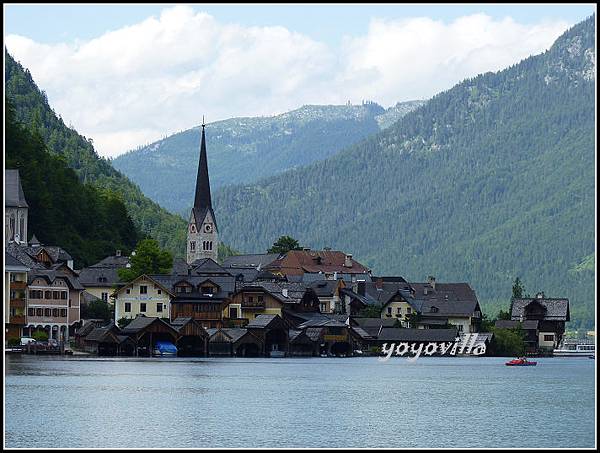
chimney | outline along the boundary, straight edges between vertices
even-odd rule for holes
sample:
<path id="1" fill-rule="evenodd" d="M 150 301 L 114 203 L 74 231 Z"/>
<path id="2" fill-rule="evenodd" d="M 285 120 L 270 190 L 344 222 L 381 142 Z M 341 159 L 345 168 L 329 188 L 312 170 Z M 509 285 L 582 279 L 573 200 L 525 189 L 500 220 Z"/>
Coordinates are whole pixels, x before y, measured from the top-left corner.
<path id="1" fill-rule="evenodd" d="M 288 296 L 288 290 L 287 288 L 283 288 L 282 291 L 283 296 L 287 298 Z"/>
<path id="2" fill-rule="evenodd" d="M 383 288 L 383 280 L 380 276 L 376 281 L 376 285 L 375 285 L 378 290 L 382 290 Z"/>
<path id="3" fill-rule="evenodd" d="M 116 255 L 117 257 L 121 257 L 121 250 L 116 250 Z"/>
<path id="4" fill-rule="evenodd" d="M 436 281 L 434 276 L 428 276 L 428 282 L 432 288 L 435 291 Z"/>
<path id="5" fill-rule="evenodd" d="M 345 256 L 344 267 L 352 267 L 352 254 L 346 254 Z"/>
<path id="6" fill-rule="evenodd" d="M 333 280 L 336 281 L 338 280 L 338 276 L 337 271 L 335 271 L 333 276 Z"/>

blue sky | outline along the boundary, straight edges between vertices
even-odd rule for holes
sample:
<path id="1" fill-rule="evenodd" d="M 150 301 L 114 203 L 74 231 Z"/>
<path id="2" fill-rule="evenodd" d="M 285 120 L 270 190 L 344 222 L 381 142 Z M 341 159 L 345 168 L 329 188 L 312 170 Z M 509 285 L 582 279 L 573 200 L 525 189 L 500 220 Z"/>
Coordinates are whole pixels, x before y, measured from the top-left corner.
<path id="1" fill-rule="evenodd" d="M 207 12 L 222 22 L 233 22 L 248 26 L 280 25 L 336 46 L 345 33 L 366 33 L 371 17 L 398 19 L 405 17 L 423 16 L 449 21 L 465 15 L 483 12 L 495 18 L 510 16 L 521 23 L 533 23 L 542 20 L 562 19 L 575 23 L 595 12 L 595 4 L 550 4 L 508 5 L 477 4 L 451 5 L 444 4 L 432 5 L 353 4 L 341 5 L 263 5 L 191 4 L 194 10 Z M 5 34 L 19 34 L 44 43 L 52 43 L 78 39 L 90 39 L 108 31 L 138 22 L 152 15 L 159 15 L 161 10 L 170 5 L 153 4 L 149 5 L 5 5 L 4 16 Z"/>
<path id="2" fill-rule="evenodd" d="M 4 34 L 7 51 L 29 70 L 38 86 L 45 91 L 52 107 L 67 123 L 92 140 L 100 155 L 113 156 L 198 124 L 204 114 L 208 123 L 233 117 L 275 115 L 309 104 L 358 104 L 363 100 L 372 100 L 387 108 L 402 100 L 427 99 L 463 80 L 488 71 L 498 71 L 546 49 L 567 29 L 595 12 L 595 4 L 564 5 L 419 5 L 368 4 L 290 5 L 158 5 L 4 5 Z"/>

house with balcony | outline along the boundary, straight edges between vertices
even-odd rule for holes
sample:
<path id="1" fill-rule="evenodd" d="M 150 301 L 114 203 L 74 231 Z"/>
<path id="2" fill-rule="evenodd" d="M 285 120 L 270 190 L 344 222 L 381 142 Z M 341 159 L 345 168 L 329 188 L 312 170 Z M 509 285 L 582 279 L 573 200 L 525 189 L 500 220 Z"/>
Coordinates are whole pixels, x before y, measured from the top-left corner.
<path id="1" fill-rule="evenodd" d="M 122 254 L 121 250 L 117 250 L 115 255 L 107 257 L 97 263 L 82 269 L 78 271 L 80 283 L 84 286 L 86 292 L 107 303 L 114 307 L 114 301 L 112 295 L 117 287 L 125 285 L 121 281 L 118 275 L 118 270 L 130 266 L 130 257 Z"/>
<path id="2" fill-rule="evenodd" d="M 27 274 L 31 269 L 25 265 L 13 256 L 5 252 L 5 283 L 4 287 L 5 311 L 5 338 L 6 342 L 10 338 L 20 338 L 27 323 Z"/>

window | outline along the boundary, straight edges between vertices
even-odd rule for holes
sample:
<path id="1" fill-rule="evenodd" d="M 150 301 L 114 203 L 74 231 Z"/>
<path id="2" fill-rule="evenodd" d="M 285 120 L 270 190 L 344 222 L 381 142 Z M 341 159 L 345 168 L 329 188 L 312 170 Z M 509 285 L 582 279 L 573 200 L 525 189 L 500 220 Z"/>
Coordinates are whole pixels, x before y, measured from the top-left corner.
<path id="1" fill-rule="evenodd" d="M 104 292 L 102 292 L 101 295 L 101 297 L 104 302 L 108 302 L 108 293 Z"/>
<path id="2" fill-rule="evenodd" d="M 327 304 L 325 303 L 321 303 L 320 306 L 320 311 L 323 313 L 325 313 L 327 309 Z"/>
<path id="3" fill-rule="evenodd" d="M 544 335 L 544 341 L 550 342 L 554 341 L 554 335 L 552 334 L 548 334 L 550 335 Z"/>
<path id="4" fill-rule="evenodd" d="M 36 311 L 36 316 L 43 316 L 43 309 L 41 308 L 37 308 Z"/>
<path id="5" fill-rule="evenodd" d="M 45 293 L 44 298 L 47 299 L 51 299 L 52 297 L 52 291 L 48 290 L 46 290 Z"/>
<path id="6" fill-rule="evenodd" d="M 141 303 L 140 306 L 140 312 L 144 313 L 145 311 L 146 313 L 146 303 Z"/>
<path id="7" fill-rule="evenodd" d="M 392 313 L 392 307 L 388 307 L 387 309 L 387 313 L 391 315 Z"/>
<path id="8" fill-rule="evenodd" d="M 67 309 L 60 309 L 60 316 L 66 318 L 67 316 Z"/>
<path id="9" fill-rule="evenodd" d="M 126 290 L 126 294 L 130 294 L 130 288 L 127 288 Z"/>
<path id="10" fill-rule="evenodd" d="M 126 302 L 124 308 L 125 312 L 131 312 L 131 303 Z"/>
<path id="11" fill-rule="evenodd" d="M 28 308 L 28 315 L 30 316 L 34 316 L 35 312 L 34 308 Z"/>
<path id="12" fill-rule="evenodd" d="M 248 301 L 251 305 L 254 301 L 254 300 L 253 296 L 248 296 Z"/>
<path id="13" fill-rule="evenodd" d="M 212 241 L 209 241 L 208 246 L 208 250 L 212 250 Z"/>
<path id="14" fill-rule="evenodd" d="M 52 316 L 54 317 L 58 317 L 59 311 L 57 308 L 53 308 L 55 309 L 52 309 Z"/>
<path id="15" fill-rule="evenodd" d="M 45 310 L 44 308 L 44 316 L 46 317 L 50 317 L 51 315 L 51 310 L 50 308 L 46 308 Z"/>
<path id="16" fill-rule="evenodd" d="M 157 294 L 161 295 L 162 294 L 162 290 L 161 289 L 157 289 Z"/>
<path id="17" fill-rule="evenodd" d="M 210 286 L 202 286 L 201 289 L 202 294 L 213 294 L 213 288 Z"/>
<path id="18" fill-rule="evenodd" d="M 258 298 L 258 302 L 261 303 L 263 303 L 264 297 L 261 295 L 260 295 L 256 298 Z"/>
<path id="19" fill-rule="evenodd" d="M 190 250 L 191 252 L 195 252 L 196 246 L 196 241 L 190 241 Z"/>
<path id="20" fill-rule="evenodd" d="M 230 314 L 230 318 L 235 319 L 239 318 L 238 317 L 238 308 L 236 307 L 230 307 L 230 311 L 229 309 Z"/>
<path id="21" fill-rule="evenodd" d="M 406 312 L 407 310 L 407 314 L 410 314 L 411 312 L 411 307 L 407 307 Z"/>
<path id="22" fill-rule="evenodd" d="M 140 285 L 140 294 L 147 294 L 147 286 L 145 285 Z"/>
<path id="23" fill-rule="evenodd" d="M 402 311 L 401 307 L 397 307 L 397 314 L 401 314 L 402 312 Z"/>
<path id="24" fill-rule="evenodd" d="M 62 291 L 60 295 L 62 300 L 67 300 L 67 294 L 69 294 L 65 291 Z"/>
<path id="25" fill-rule="evenodd" d="M 157 312 L 162 312 L 163 310 L 163 304 L 161 303 L 157 303 Z"/>

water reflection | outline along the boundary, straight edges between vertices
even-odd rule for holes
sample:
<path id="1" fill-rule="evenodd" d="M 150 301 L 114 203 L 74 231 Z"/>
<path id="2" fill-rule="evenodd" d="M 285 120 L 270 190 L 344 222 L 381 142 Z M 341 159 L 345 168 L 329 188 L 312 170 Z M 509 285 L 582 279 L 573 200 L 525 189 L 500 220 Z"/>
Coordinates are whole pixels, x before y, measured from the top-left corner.
<path id="1" fill-rule="evenodd" d="M 6 447 L 423 447 L 594 447 L 594 362 L 581 359 L 541 359 L 538 367 L 514 368 L 503 366 L 504 359 L 484 358 L 421 358 L 413 364 L 401 359 L 382 363 L 373 358 L 323 359 L 129 359 L 67 358 L 23 356 L 6 358 Z"/>

